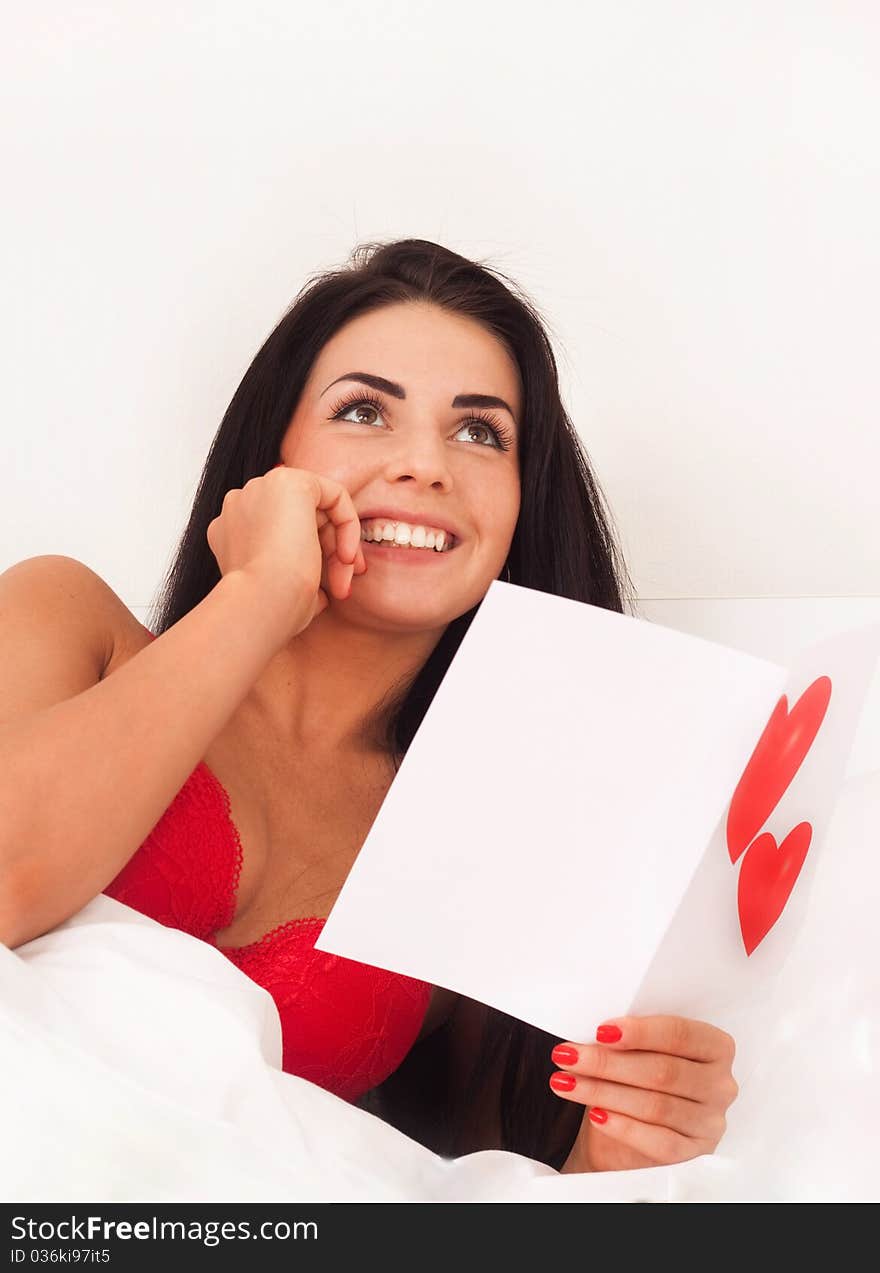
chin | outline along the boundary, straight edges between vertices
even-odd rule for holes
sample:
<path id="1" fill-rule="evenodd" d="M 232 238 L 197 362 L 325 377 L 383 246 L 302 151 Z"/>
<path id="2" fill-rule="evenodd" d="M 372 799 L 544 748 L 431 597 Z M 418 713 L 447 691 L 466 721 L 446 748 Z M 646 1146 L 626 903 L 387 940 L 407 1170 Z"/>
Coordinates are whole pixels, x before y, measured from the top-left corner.
<path id="1" fill-rule="evenodd" d="M 412 595 L 378 598 L 374 597 L 359 599 L 356 587 L 350 597 L 341 603 L 330 601 L 339 617 L 344 620 L 348 617 L 359 626 L 414 633 L 440 629 L 471 607 L 438 606 L 436 598 L 425 597 L 422 601 Z"/>

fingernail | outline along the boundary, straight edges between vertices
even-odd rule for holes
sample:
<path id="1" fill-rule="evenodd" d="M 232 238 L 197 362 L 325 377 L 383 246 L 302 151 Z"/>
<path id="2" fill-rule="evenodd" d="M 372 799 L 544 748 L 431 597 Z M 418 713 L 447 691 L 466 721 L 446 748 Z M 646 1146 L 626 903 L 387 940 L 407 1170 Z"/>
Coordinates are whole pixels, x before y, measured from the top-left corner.
<path id="1" fill-rule="evenodd" d="M 622 1032 L 618 1026 L 614 1025 L 601 1025 L 596 1032 L 596 1041 L 602 1043 L 614 1043 L 620 1041 L 622 1037 Z"/>
<path id="2" fill-rule="evenodd" d="M 607 1122 L 608 1118 L 608 1113 L 603 1109 L 596 1107 L 592 1107 L 589 1112 L 589 1117 L 591 1121 L 597 1124 L 603 1124 Z"/>
<path id="3" fill-rule="evenodd" d="M 572 1065 L 576 1063 L 578 1059 L 578 1053 L 576 1049 L 572 1047 L 564 1045 L 557 1045 L 553 1050 L 551 1054 L 552 1060 L 558 1065 Z"/>
<path id="4" fill-rule="evenodd" d="M 559 1072 L 554 1074 L 550 1078 L 550 1086 L 559 1091 L 570 1091 L 576 1086 L 576 1076 Z"/>

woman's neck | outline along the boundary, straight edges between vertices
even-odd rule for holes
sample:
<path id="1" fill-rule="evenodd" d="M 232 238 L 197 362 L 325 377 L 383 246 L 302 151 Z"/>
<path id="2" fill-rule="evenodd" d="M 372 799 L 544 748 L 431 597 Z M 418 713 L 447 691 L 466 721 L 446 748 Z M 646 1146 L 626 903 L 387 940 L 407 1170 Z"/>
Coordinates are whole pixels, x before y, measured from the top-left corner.
<path id="1" fill-rule="evenodd" d="M 419 672 L 446 629 L 393 634 L 337 620 L 329 608 L 273 657 L 238 709 L 240 724 L 273 749 L 281 747 L 295 754 L 327 755 L 329 763 L 341 754 L 351 755 L 384 751 L 384 725 L 390 705 Z"/>

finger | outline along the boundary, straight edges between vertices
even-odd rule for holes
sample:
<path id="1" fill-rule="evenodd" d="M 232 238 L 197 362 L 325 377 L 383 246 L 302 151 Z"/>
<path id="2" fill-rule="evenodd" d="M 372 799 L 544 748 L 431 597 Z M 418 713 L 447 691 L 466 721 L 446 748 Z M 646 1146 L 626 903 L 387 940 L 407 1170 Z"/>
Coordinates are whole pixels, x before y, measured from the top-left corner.
<path id="1" fill-rule="evenodd" d="M 598 1042 L 618 1050 L 639 1050 L 666 1053 L 699 1062 L 732 1061 L 736 1045 L 730 1035 L 710 1024 L 677 1016 L 655 1015 L 651 1016 L 629 1016 L 607 1021 L 597 1029 L 596 1037 Z"/>
<path id="2" fill-rule="evenodd" d="M 569 1072 L 581 1076 L 682 1097 L 695 1101 L 710 1100 L 717 1084 L 718 1068 L 663 1053 L 637 1052 L 621 1052 L 603 1045 L 589 1044 L 564 1044 L 553 1049 L 552 1058 L 555 1063 Z"/>
<path id="3" fill-rule="evenodd" d="M 322 574 L 327 590 L 334 596 L 340 599 L 346 599 L 350 592 L 352 580 L 353 570 L 351 565 L 340 561 L 335 554 L 326 561 Z"/>
<path id="4" fill-rule="evenodd" d="M 364 559 L 363 550 L 359 548 L 352 565 L 340 560 L 336 549 L 325 552 L 326 564 L 335 563 L 334 570 L 334 579 L 344 580 L 344 593 L 347 597 L 354 575 L 367 574 L 367 563 Z"/>
<path id="5" fill-rule="evenodd" d="M 367 566 L 362 546 L 363 545 L 359 543 L 357 552 L 353 563 L 354 567 L 353 572 L 356 575 L 360 575 L 366 572 Z M 328 537 L 327 543 L 331 545 L 327 550 L 325 555 L 329 557 L 334 550 L 336 533 L 332 523 L 327 523 L 333 538 L 331 542 Z M 324 542 L 322 538 L 322 547 Z"/>
<path id="6" fill-rule="evenodd" d="M 361 542 L 361 526 L 349 492 L 338 482 L 325 478 L 319 474 L 312 474 L 316 484 L 316 508 L 326 513 L 336 530 L 336 550 L 339 560 L 350 565 L 354 562 Z"/>
<path id="7" fill-rule="evenodd" d="M 717 1131 L 719 1139 L 725 1127 L 723 1115 L 699 1102 L 659 1091 L 652 1091 L 578 1076 L 566 1071 L 559 1071 L 549 1077 L 550 1087 L 560 1098 L 584 1105 L 595 1106 L 622 1114 L 644 1123 L 670 1128 L 689 1138 L 707 1139 Z"/>
<path id="8" fill-rule="evenodd" d="M 338 553 L 338 536 L 337 529 L 332 522 L 328 521 L 318 529 L 318 536 L 324 558 L 322 570 L 322 579 L 331 595 L 344 600 L 349 594 L 353 570 L 351 565 L 340 561 Z"/>
<path id="9" fill-rule="evenodd" d="M 329 561 L 337 552 L 338 545 L 336 528 L 332 521 L 328 520 L 318 526 L 318 537 L 325 560 Z"/>
<path id="10" fill-rule="evenodd" d="M 642 1122 L 619 1112 L 606 1110 L 602 1107 L 592 1107 L 589 1115 L 592 1126 L 596 1133 L 608 1137 L 650 1160 L 656 1165 L 683 1162 L 713 1151 L 715 1147 L 701 1140 L 693 1140 L 671 1129 Z"/>

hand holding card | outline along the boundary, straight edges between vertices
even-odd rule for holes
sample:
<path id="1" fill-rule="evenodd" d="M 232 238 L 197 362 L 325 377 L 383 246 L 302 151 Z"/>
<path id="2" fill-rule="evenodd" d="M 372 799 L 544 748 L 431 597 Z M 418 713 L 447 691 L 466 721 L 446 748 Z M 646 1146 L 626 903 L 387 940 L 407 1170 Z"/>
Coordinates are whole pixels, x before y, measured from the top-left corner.
<path id="1" fill-rule="evenodd" d="M 714 1151 L 726 1129 L 725 1114 L 739 1091 L 731 1069 L 736 1049 L 732 1037 L 708 1024 L 677 1017 L 624 1017 L 597 1028 L 595 1044 L 561 1045 L 553 1050 L 553 1060 L 563 1068 L 550 1077 L 550 1087 L 565 1099 L 588 1106 L 579 1135 L 562 1169 L 562 1173 L 626 1170 L 682 1162 Z"/>

